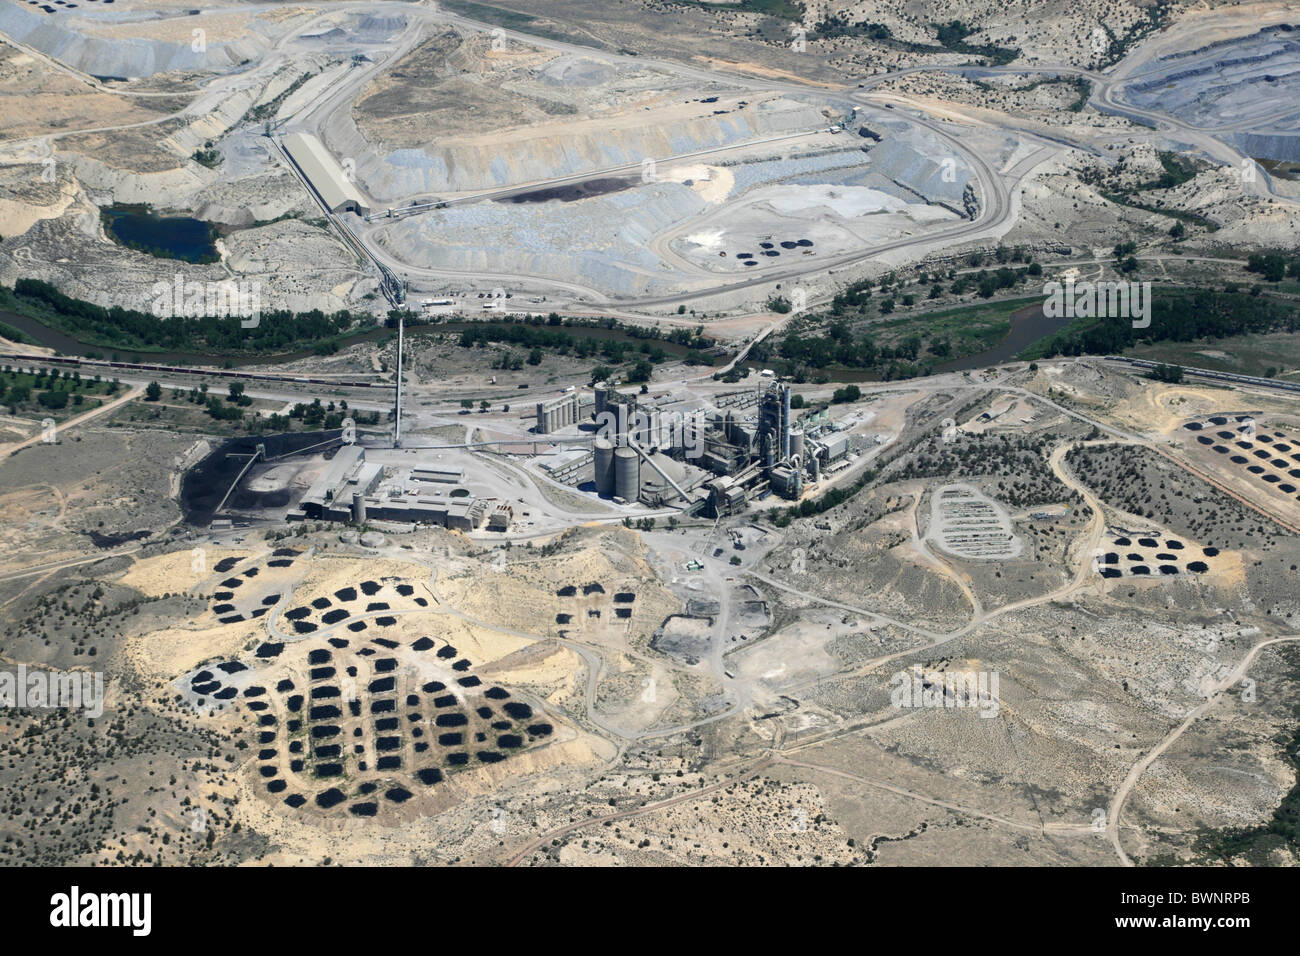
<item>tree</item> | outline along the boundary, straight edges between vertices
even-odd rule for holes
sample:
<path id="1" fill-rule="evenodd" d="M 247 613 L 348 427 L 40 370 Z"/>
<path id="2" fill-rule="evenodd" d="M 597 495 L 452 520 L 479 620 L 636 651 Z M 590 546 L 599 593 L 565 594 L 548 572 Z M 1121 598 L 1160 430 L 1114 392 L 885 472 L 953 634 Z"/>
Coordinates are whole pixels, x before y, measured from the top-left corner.
<path id="1" fill-rule="evenodd" d="M 1165 364 L 1160 364 L 1148 373 L 1148 377 L 1162 382 L 1171 383 L 1180 383 L 1183 379 L 1183 369 L 1181 366 Z"/>
<path id="2" fill-rule="evenodd" d="M 540 364 L 542 360 L 543 354 L 539 348 L 533 348 L 529 353 L 527 361 L 529 365 L 536 366 Z"/>
<path id="3" fill-rule="evenodd" d="M 154 402 L 160 400 L 162 393 L 161 385 L 155 381 L 151 381 L 146 388 L 145 401 Z"/>
<path id="4" fill-rule="evenodd" d="M 1253 253 L 1248 258 L 1247 271 L 1261 274 L 1267 282 L 1280 282 L 1286 275 L 1286 260 L 1280 255 L 1276 253 Z"/>

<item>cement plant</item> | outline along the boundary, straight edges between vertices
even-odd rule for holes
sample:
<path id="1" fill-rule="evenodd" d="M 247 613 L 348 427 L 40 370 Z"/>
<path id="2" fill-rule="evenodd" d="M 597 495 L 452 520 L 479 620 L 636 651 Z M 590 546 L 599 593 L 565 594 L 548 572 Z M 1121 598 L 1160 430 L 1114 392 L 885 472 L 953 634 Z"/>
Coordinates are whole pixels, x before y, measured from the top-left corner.
<path id="1" fill-rule="evenodd" d="M 196 8 L 168 0 L 0 0 L 0 862 L 17 867 L 611 866 L 1104 867 L 1125 872 L 1296 866 L 1300 850 L 1300 8 L 1286 2 L 855 0 L 209 3 Z"/>

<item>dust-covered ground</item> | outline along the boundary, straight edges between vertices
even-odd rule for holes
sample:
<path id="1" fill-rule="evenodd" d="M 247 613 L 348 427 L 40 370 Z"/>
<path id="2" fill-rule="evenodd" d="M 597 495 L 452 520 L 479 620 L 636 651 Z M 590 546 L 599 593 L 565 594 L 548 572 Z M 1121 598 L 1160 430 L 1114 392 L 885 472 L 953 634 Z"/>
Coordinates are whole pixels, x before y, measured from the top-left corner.
<path id="1" fill-rule="evenodd" d="M 1138 408 L 1171 399 L 1165 387 L 1087 363 L 1060 362 L 913 384 L 888 407 L 868 398 L 889 433 L 852 494 L 825 511 L 787 519 L 778 507 L 714 524 L 687 520 L 651 531 L 596 524 L 509 546 L 436 528 L 389 535 L 367 550 L 314 523 L 212 532 L 183 526 L 172 487 L 201 438 L 166 445 L 127 428 L 89 425 L 0 462 L 12 537 L 0 591 L 3 669 L 75 677 L 88 695 L 77 706 L 50 708 L 31 698 L 5 713 L 0 801 L 6 808 L 4 857 L 13 863 L 359 863 L 1008 865 L 1219 862 L 1294 863 L 1291 837 L 1270 822 L 1293 801 L 1296 587 L 1300 537 L 1204 480 L 1177 448 L 1104 432 Z M 993 544 L 956 544 L 939 498 L 957 487 L 999 537 Z M 1172 419 L 1217 397 L 1212 389 L 1182 384 Z M 1127 787 L 1128 771 L 1157 746 L 1164 752 Z"/>

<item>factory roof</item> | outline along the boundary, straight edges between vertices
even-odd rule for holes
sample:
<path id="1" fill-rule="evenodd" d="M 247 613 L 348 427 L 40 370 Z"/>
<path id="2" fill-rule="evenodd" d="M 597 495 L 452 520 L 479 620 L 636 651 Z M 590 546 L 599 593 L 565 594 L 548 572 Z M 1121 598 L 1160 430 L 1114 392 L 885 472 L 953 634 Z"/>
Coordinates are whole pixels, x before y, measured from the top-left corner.
<path id="1" fill-rule="evenodd" d="M 336 491 L 343 485 L 357 467 L 364 459 L 364 449 L 357 445 L 345 445 L 339 449 L 322 470 L 305 495 L 302 500 L 324 503 L 328 500 L 327 495 Z"/>
<path id="2" fill-rule="evenodd" d="M 344 211 L 351 205 L 353 211 L 364 214 L 369 212 L 370 205 L 333 157 L 316 137 L 306 133 L 291 133 L 283 138 L 283 146 L 293 161 L 332 212 Z"/>

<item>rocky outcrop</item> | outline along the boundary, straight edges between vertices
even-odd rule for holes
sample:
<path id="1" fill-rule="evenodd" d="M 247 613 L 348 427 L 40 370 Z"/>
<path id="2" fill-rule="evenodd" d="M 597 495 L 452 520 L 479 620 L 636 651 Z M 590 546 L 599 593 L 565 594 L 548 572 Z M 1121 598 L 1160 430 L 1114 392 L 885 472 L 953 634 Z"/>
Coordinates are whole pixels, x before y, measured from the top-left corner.
<path id="1" fill-rule="evenodd" d="M 158 73 L 181 70 L 227 73 L 246 61 L 261 56 L 270 46 L 253 32 L 231 42 L 210 42 L 197 52 L 190 42 L 157 41 L 143 38 L 98 36 L 79 32 L 75 18 L 33 12 L 6 0 L 0 0 L 0 31 L 91 76 L 118 78 L 144 78 Z"/>

